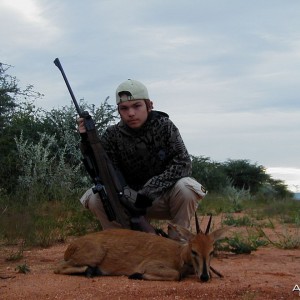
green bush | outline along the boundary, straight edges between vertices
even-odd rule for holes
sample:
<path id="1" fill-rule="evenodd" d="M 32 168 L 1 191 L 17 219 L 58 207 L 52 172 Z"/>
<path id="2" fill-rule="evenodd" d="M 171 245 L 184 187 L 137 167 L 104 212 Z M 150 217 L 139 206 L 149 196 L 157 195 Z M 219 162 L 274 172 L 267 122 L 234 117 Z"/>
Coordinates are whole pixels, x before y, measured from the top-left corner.
<path id="1" fill-rule="evenodd" d="M 248 232 L 247 236 L 243 235 L 240 233 L 234 233 L 233 236 L 224 239 L 219 242 L 216 246 L 216 250 L 223 251 L 231 252 L 237 254 L 249 254 L 253 251 L 257 251 L 258 247 L 265 246 L 269 243 L 268 242 L 267 240 L 261 238 L 261 236 L 248 231 Z"/>

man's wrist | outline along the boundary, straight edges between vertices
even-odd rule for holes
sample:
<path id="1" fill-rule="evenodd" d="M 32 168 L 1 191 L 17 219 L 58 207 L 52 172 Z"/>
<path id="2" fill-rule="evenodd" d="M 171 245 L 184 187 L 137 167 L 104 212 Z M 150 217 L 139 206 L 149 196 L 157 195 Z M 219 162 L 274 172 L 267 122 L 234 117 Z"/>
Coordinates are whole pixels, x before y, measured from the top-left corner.
<path id="1" fill-rule="evenodd" d="M 138 192 L 136 200 L 134 205 L 138 208 L 146 208 L 152 206 L 152 200 L 146 196 L 143 195 L 139 193 Z"/>

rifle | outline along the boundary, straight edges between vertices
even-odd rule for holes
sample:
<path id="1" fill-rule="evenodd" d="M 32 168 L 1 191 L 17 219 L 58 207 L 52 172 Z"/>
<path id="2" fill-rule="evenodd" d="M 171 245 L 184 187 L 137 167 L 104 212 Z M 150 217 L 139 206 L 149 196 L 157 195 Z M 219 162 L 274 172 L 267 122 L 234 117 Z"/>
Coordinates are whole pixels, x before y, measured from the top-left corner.
<path id="1" fill-rule="evenodd" d="M 124 228 L 130 228 L 134 230 L 156 233 L 157 231 L 147 221 L 144 216 L 132 216 L 128 210 L 124 205 L 125 201 L 123 192 L 126 185 L 125 181 L 121 173 L 115 169 L 112 163 L 106 153 L 100 141 L 93 119 L 87 111 L 82 111 L 79 106 L 67 78 L 58 57 L 54 61 L 54 63 L 61 72 L 79 116 L 84 119 L 87 136 L 86 145 L 87 147 L 84 152 L 81 150 L 83 156 L 82 160 L 87 171 L 91 177 L 95 185 L 93 188 L 93 192 L 99 194 L 101 200 L 109 221 L 116 221 Z M 130 226 L 128 223 L 128 218 L 130 222 Z"/>

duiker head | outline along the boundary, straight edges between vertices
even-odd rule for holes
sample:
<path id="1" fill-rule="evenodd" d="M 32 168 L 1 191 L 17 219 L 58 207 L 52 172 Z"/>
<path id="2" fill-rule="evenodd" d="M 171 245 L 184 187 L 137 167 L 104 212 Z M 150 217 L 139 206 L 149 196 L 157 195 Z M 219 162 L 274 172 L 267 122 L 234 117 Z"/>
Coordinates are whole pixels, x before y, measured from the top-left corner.
<path id="1" fill-rule="evenodd" d="M 214 244 L 217 240 L 222 238 L 229 227 L 218 229 L 209 234 L 212 218 L 212 216 L 210 216 L 205 232 L 203 233 L 200 228 L 197 216 L 195 216 L 196 226 L 196 234 L 191 233 L 190 231 L 182 227 L 175 225 L 169 224 L 168 229 L 169 236 L 173 239 L 178 241 L 182 243 L 186 243 L 188 248 L 188 253 L 190 256 L 190 260 L 193 266 L 194 271 L 196 275 L 201 281 L 206 282 L 211 278 L 210 270 L 220 276 L 223 276 L 215 270 L 210 266 L 211 259 L 213 255 L 214 251 Z"/>

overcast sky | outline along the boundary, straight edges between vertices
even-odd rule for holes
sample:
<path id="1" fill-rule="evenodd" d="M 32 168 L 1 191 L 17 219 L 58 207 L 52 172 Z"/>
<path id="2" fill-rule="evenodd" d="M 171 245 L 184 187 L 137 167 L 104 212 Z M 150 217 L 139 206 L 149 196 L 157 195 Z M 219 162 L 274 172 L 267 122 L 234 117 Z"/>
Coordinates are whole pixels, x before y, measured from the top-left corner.
<path id="1" fill-rule="evenodd" d="M 70 104 L 70 97 L 59 71 L 52 62 L 56 57 L 60 59 L 77 99 L 84 98 L 88 103 L 97 105 L 110 95 L 110 105 L 115 103 L 115 88 L 123 81 L 130 78 L 143 82 L 148 88 L 155 109 L 167 112 L 180 131 L 190 154 L 209 157 L 214 161 L 222 162 L 228 159 L 247 159 L 252 163 L 265 166 L 274 178 L 285 180 L 291 189 L 300 191 L 300 16 L 300 0 L 254 0 L 250 1 L 236 0 L 80 0 L 0 0 L 0 33 L 1 39 L 0 62 L 11 65 L 9 73 L 19 79 L 21 87 L 33 83 L 34 90 L 46 95 L 35 104 L 48 110 Z"/>

